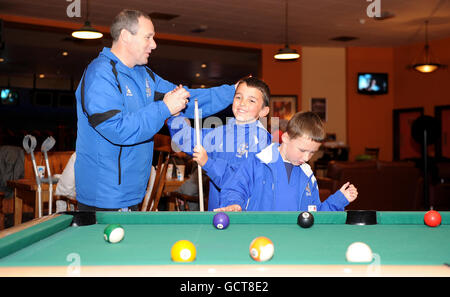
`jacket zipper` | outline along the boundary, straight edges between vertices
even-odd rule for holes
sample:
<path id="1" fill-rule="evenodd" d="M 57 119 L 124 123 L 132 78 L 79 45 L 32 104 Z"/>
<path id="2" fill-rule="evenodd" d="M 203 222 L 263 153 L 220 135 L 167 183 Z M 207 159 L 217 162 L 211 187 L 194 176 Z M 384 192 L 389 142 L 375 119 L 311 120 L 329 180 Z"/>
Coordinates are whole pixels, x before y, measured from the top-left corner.
<path id="1" fill-rule="evenodd" d="M 122 184 L 121 183 L 121 162 L 120 162 L 122 150 L 122 146 L 121 145 L 118 157 L 118 185 Z"/>

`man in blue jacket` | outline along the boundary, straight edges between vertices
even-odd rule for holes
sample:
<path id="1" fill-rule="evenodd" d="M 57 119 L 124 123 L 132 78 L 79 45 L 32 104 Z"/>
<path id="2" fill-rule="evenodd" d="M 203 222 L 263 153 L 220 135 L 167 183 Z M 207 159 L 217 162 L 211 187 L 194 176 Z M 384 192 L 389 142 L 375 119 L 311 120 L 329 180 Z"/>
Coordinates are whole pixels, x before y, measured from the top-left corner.
<path id="1" fill-rule="evenodd" d="M 357 188 L 348 182 L 322 203 L 319 197 L 319 191 L 316 180 L 310 167 L 307 162 L 319 148 L 324 137 L 324 130 L 322 121 L 315 113 L 309 112 L 295 114 L 288 124 L 287 130 L 282 136 L 282 145 L 274 143 L 254 156 L 249 157 L 223 187 L 220 196 L 220 207 L 216 211 L 343 211 L 344 207 L 357 198 Z"/>
<path id="2" fill-rule="evenodd" d="M 150 53 L 156 48 L 154 26 L 147 14 L 133 10 L 124 10 L 115 17 L 111 27 L 112 47 L 104 49 L 88 66 L 76 91 L 78 126 L 76 148 L 75 176 L 78 206 L 80 210 L 137 210 L 137 206 L 143 199 L 151 169 L 153 150 L 153 137 L 161 128 L 167 118 L 185 109 L 185 115 L 192 118 L 194 114 L 194 102 L 189 102 L 188 97 L 197 98 L 204 115 L 209 115 L 219 111 L 231 104 L 235 89 L 234 85 L 225 85 L 214 88 L 193 90 L 177 86 L 161 78 L 146 67 Z"/>

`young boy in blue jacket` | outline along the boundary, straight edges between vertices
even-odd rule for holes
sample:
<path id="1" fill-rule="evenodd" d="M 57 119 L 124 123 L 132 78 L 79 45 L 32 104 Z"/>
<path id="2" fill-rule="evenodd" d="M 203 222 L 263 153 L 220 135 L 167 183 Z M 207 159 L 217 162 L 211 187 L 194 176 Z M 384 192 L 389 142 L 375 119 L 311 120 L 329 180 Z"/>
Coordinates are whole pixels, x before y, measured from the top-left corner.
<path id="1" fill-rule="evenodd" d="M 219 196 L 221 187 L 246 158 L 259 152 L 271 143 L 271 136 L 258 119 L 266 116 L 269 111 L 269 101 L 270 91 L 268 86 L 262 81 L 253 77 L 249 77 L 239 82 L 233 100 L 232 110 L 235 117 L 228 120 L 227 124 L 214 128 L 205 128 L 201 130 L 202 138 L 202 144 L 197 147 L 195 131 L 186 121 L 185 117 L 179 116 L 170 118 L 167 123 L 174 143 L 183 151 L 193 155 L 194 159 L 205 171 L 210 178 L 208 205 L 208 211 L 219 207 Z"/>
<path id="2" fill-rule="evenodd" d="M 255 155 L 248 158 L 222 188 L 220 196 L 220 208 L 215 211 L 341 211 L 351 202 L 357 198 L 357 189 L 347 181 L 338 191 L 322 203 L 319 197 L 319 191 L 316 180 L 310 167 L 307 162 L 319 148 L 325 136 L 323 122 L 315 113 L 309 112 L 302 113 L 296 113 L 288 123 L 287 131 L 282 136 L 282 145 L 274 143 Z"/>

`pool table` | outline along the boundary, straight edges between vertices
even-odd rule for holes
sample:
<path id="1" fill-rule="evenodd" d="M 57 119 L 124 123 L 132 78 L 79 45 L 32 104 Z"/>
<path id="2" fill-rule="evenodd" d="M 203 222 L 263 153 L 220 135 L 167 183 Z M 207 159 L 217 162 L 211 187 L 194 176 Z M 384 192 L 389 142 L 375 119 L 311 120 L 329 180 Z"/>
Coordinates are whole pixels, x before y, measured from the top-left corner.
<path id="1" fill-rule="evenodd" d="M 450 212 L 442 212 L 442 225 L 432 228 L 423 224 L 424 212 L 376 212 L 377 225 L 346 225 L 346 212 L 314 212 L 315 224 L 310 228 L 302 228 L 297 225 L 298 212 L 229 212 L 230 222 L 228 229 L 218 230 L 212 224 L 214 212 L 96 212 L 93 225 L 74 226 L 74 213 L 47 216 L 0 232 L 0 276 L 124 276 L 128 275 L 141 276 L 327 276 L 450 276 Z M 249 256 L 249 244 L 257 236 L 265 236 L 271 239 L 276 247 L 273 258 L 266 262 L 256 262 Z M 197 254 L 195 261 L 188 263 L 176 263 L 171 260 L 170 251 L 173 244 L 180 239 L 190 240 L 196 246 Z M 347 247 L 355 241 L 366 242 L 371 248 L 375 257 L 371 263 L 348 263 L 345 256 Z M 104 241 L 103 232 L 106 224 L 119 223 L 125 228 L 125 237 L 120 243 L 112 244 Z"/>

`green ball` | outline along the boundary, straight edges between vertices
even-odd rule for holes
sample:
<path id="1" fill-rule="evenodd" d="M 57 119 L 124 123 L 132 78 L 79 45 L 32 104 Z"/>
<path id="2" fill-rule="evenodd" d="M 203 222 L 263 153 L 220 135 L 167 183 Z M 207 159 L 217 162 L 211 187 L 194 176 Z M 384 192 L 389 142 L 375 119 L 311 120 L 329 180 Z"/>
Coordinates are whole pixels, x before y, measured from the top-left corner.
<path id="1" fill-rule="evenodd" d="M 109 226 L 108 224 L 104 230 L 104 240 L 110 243 L 117 243 L 121 241 L 124 237 L 125 232 L 121 225 L 117 224 L 110 224 Z"/>

